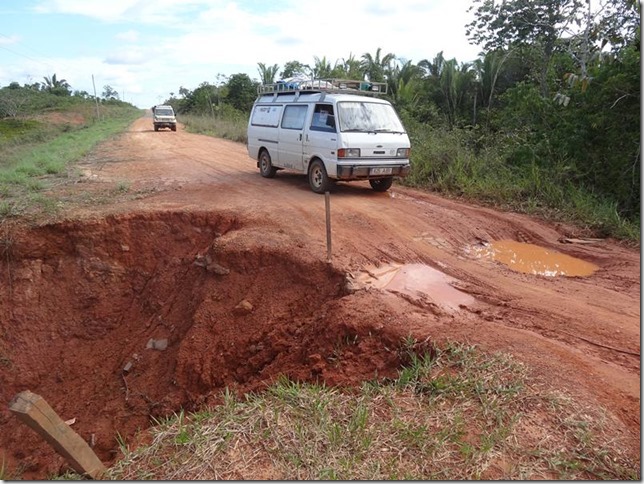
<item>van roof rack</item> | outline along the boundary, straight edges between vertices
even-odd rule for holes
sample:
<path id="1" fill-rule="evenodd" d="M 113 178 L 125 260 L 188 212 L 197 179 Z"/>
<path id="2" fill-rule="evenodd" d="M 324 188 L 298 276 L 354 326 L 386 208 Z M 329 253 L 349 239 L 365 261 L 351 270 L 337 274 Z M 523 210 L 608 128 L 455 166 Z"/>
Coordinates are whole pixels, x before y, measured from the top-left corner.
<path id="1" fill-rule="evenodd" d="M 315 79 L 293 78 L 270 84 L 265 84 L 258 86 L 258 94 L 305 93 L 339 93 L 369 95 L 382 95 L 387 94 L 387 84 L 384 82 L 375 82 L 360 80 L 336 79 Z"/>

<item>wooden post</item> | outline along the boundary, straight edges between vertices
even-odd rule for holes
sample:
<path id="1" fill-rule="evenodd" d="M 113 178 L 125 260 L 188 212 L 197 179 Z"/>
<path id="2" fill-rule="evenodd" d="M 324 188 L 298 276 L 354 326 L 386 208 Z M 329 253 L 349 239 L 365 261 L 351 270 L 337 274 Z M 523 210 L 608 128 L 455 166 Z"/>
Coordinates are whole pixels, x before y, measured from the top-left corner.
<path id="1" fill-rule="evenodd" d="M 27 390 L 16 395 L 10 403 L 10 411 L 47 441 L 57 452 L 66 459 L 74 470 L 80 474 L 89 476 L 94 479 L 100 479 L 106 468 L 86 442 L 63 421 L 42 397 Z"/>
<path id="2" fill-rule="evenodd" d="M 331 245 L 331 224 L 330 201 L 330 192 L 326 190 L 325 195 L 326 221 L 326 227 L 327 249 L 327 263 L 331 263 L 332 246 Z"/>

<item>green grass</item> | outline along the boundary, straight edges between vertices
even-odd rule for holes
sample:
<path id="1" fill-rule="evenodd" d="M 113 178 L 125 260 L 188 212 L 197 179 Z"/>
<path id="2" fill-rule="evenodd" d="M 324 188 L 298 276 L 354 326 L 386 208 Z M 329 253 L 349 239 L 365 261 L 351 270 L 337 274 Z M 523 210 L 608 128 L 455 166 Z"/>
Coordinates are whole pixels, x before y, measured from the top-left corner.
<path id="1" fill-rule="evenodd" d="M 247 140 L 247 125 L 248 121 L 247 116 L 235 112 L 226 116 L 218 116 L 214 117 L 210 116 L 180 115 L 180 121 L 185 124 L 186 128 L 189 132 L 227 139 L 245 144 Z"/>
<path id="2" fill-rule="evenodd" d="M 59 203 L 43 195 L 42 191 L 58 179 L 66 177 L 69 165 L 83 158 L 99 143 L 124 130 L 135 119 L 141 115 L 141 111 L 130 107 L 102 107 L 102 117 L 100 121 L 90 120 L 83 124 L 72 129 L 68 127 L 57 129 L 42 123 L 28 124 L 32 130 L 28 136 L 22 135 L 22 143 L 0 140 L 0 218 L 15 217 L 33 208 L 49 213 L 54 213 Z M 121 193 L 127 192 L 130 186 L 121 182 L 116 190 Z M 80 110 L 83 115 L 88 108 L 83 105 Z"/>
<path id="3" fill-rule="evenodd" d="M 610 430 L 611 423 L 599 409 L 576 402 L 566 395 L 549 391 L 532 383 L 526 368 L 505 355 L 485 355 L 473 347 L 456 344 L 429 353 L 418 354 L 401 345 L 409 360 L 396 379 L 365 382 L 360 388 L 333 388 L 318 384 L 294 382 L 282 377 L 264 392 L 240 397 L 224 392 L 221 405 L 187 415 L 183 411 L 171 418 L 159 420 L 151 430 L 152 444 L 131 450 L 121 444 L 122 457 L 108 472 L 108 479 L 216 480 L 307 479 L 376 480 L 591 479 L 635 480 L 639 478 L 639 466 L 635 455 L 628 455 Z"/>

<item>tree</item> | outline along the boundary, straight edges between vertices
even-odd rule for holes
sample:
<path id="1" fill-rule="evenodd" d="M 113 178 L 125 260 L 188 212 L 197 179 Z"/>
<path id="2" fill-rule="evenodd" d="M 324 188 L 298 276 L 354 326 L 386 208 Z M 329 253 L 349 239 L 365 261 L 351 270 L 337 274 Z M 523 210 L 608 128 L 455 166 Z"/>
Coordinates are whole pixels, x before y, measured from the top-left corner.
<path id="1" fill-rule="evenodd" d="M 107 100 L 118 100 L 119 98 L 118 92 L 110 86 L 106 84 L 103 88 L 103 90 L 102 97 Z"/>
<path id="2" fill-rule="evenodd" d="M 386 74 L 389 93 L 394 104 L 400 108 L 405 107 L 410 108 L 415 106 L 418 100 L 418 84 L 423 72 L 421 68 L 410 61 L 406 61 L 400 60 L 400 62 L 394 63 Z"/>
<path id="3" fill-rule="evenodd" d="M 15 117 L 23 113 L 23 107 L 28 103 L 30 98 L 28 89 L 10 87 L 16 83 L 11 83 L 11 86 L 0 89 L 0 118 L 11 117 Z"/>
<path id="4" fill-rule="evenodd" d="M 273 84 L 275 81 L 275 77 L 279 68 L 279 67 L 276 63 L 272 66 L 268 66 L 262 63 L 258 63 L 258 69 L 260 76 L 260 82 L 263 84 Z"/>
<path id="5" fill-rule="evenodd" d="M 385 71 L 390 67 L 390 63 L 395 59 L 395 55 L 390 53 L 381 58 L 381 48 L 378 48 L 374 56 L 368 53 L 363 54 L 362 59 L 362 68 L 365 74 L 366 79 L 373 82 L 385 82 Z"/>
<path id="6" fill-rule="evenodd" d="M 475 81 L 476 87 L 473 111 L 473 124 L 477 124 L 476 111 L 478 96 L 480 92 L 482 106 L 487 108 L 488 120 L 495 93 L 496 86 L 503 67 L 505 63 L 510 56 L 510 52 L 500 50 L 487 53 L 483 57 L 476 60 L 473 64 L 475 75 Z"/>
<path id="7" fill-rule="evenodd" d="M 460 116 L 469 110 L 469 95 L 474 92 L 475 71 L 472 70 L 472 65 L 468 63 L 458 64 L 457 59 L 445 60 L 442 52 L 439 52 L 432 61 L 426 60 L 419 62 L 418 67 L 427 73 L 426 81 L 429 87 L 429 95 L 443 112 L 450 128 L 455 126 Z"/>
<path id="8" fill-rule="evenodd" d="M 247 74 L 240 73 L 230 76 L 227 85 L 227 90 L 226 101 L 240 111 L 249 112 L 255 99 L 257 96 L 257 83 L 253 82 Z"/>
<path id="9" fill-rule="evenodd" d="M 43 86 L 44 90 L 58 96 L 66 96 L 70 95 L 70 86 L 65 79 L 57 79 L 56 73 L 49 77 L 44 77 L 45 82 Z"/>
<path id="10" fill-rule="evenodd" d="M 314 56 L 314 66 L 312 71 L 312 75 L 314 79 L 322 79 L 329 78 L 333 77 L 332 73 L 333 69 L 330 63 L 325 56 L 321 58 Z"/>
<path id="11" fill-rule="evenodd" d="M 288 61 L 284 66 L 284 68 L 280 75 L 284 79 L 299 76 L 305 77 L 311 71 L 311 67 L 298 61 Z"/>
<path id="12" fill-rule="evenodd" d="M 641 2 L 638 0 L 605 0 L 601 2 L 601 17 L 598 22 L 598 27 L 600 34 L 600 40 L 602 44 L 609 44 L 614 55 L 635 42 L 639 47 L 640 41 L 641 19 Z"/>
<path id="13" fill-rule="evenodd" d="M 351 54 L 350 54 L 348 58 L 336 62 L 332 73 L 332 77 L 356 80 L 360 80 L 364 79 L 364 71 L 362 65 L 362 63 Z"/>
<path id="14" fill-rule="evenodd" d="M 520 46 L 529 46 L 540 54 L 536 57 L 535 74 L 543 96 L 549 96 L 549 88 L 547 80 L 549 67 L 558 45 L 558 41 L 573 23 L 578 25 L 583 0 L 506 0 L 498 3 L 493 0 L 475 0 L 469 11 L 476 9 L 475 19 L 465 27 L 470 43 L 483 46 L 486 51 L 511 50 Z"/>

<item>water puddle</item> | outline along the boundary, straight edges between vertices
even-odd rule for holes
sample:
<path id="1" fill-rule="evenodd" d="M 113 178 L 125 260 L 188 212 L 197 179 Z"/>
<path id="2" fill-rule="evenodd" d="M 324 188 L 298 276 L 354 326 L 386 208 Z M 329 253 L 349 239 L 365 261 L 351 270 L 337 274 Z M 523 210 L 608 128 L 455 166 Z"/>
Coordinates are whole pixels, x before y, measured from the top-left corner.
<path id="1" fill-rule="evenodd" d="M 586 277 L 592 275 L 599 267 L 591 263 L 548 249 L 536 245 L 509 240 L 500 240 L 483 246 L 473 247 L 472 250 L 477 257 L 483 259 L 490 259 L 502 263 L 511 269 L 519 272 L 550 277 L 562 276 L 573 277 Z"/>
<path id="2" fill-rule="evenodd" d="M 363 274 L 358 277 L 358 282 L 364 286 L 386 290 L 391 292 L 404 294 L 414 299 L 426 300 L 448 311 L 456 311 L 462 306 L 470 305 L 476 302 L 474 298 L 452 286 L 457 280 L 433 268 L 423 264 L 399 264 L 393 263 L 374 268 L 365 269 Z"/>

